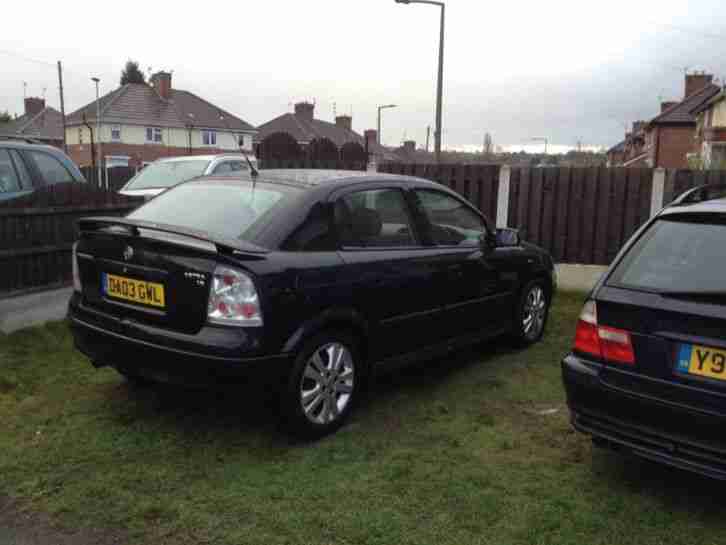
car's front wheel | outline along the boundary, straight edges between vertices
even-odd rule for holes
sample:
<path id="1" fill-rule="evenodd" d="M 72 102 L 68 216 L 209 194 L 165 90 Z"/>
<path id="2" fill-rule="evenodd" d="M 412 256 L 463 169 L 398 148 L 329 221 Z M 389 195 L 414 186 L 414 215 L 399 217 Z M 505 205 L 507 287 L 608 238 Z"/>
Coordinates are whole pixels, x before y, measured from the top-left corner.
<path id="1" fill-rule="evenodd" d="M 357 398 L 363 376 L 363 365 L 358 355 L 357 345 L 353 337 L 344 332 L 325 332 L 313 338 L 299 351 L 283 394 L 283 403 L 284 415 L 291 430 L 298 435 L 307 438 L 317 438 L 336 431 L 345 421 L 349 415 Z"/>
<path id="2" fill-rule="evenodd" d="M 522 291 L 515 315 L 514 334 L 515 340 L 519 345 L 526 346 L 534 343 L 540 340 L 544 333 L 549 311 L 549 298 L 543 280 L 534 280 L 526 285 Z"/>

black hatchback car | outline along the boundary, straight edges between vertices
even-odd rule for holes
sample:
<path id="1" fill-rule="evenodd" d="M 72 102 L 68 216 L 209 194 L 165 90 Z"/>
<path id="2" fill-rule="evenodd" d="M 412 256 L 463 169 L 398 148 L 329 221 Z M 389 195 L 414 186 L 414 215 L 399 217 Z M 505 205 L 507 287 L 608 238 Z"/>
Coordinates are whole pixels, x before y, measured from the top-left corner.
<path id="1" fill-rule="evenodd" d="M 591 436 L 596 445 L 613 447 L 642 457 L 722 479 L 726 478 L 726 280 L 724 274 L 726 231 L 726 186 L 701 186 L 684 194 L 648 222 L 631 238 L 589 296 L 578 322 L 573 350 L 561 363 L 574 428 Z"/>
<path id="2" fill-rule="evenodd" d="M 411 177 L 339 171 L 262 171 L 259 177 L 240 179 L 206 177 L 178 185 L 123 218 L 90 218 L 79 221 L 81 235 L 74 252 L 75 288 L 68 310 L 76 345 L 97 366 L 110 365 L 132 380 L 222 380 L 233 375 L 258 376 L 253 371 L 268 371 L 280 378 L 284 415 L 296 432 L 316 437 L 339 427 L 349 413 L 370 372 L 438 354 L 508 332 L 525 344 L 537 341 L 543 333 L 553 292 L 553 262 L 545 251 L 520 241 L 515 230 L 496 230 L 489 220 L 459 195 L 436 183 Z"/>

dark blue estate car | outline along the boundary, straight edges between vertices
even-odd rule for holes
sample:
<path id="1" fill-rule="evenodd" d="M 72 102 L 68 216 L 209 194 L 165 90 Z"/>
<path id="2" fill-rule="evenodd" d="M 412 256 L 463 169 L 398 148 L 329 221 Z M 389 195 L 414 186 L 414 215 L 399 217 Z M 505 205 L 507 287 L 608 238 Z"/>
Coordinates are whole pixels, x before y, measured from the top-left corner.
<path id="1" fill-rule="evenodd" d="M 271 372 L 279 378 L 285 418 L 294 430 L 307 436 L 318 436 L 336 429 L 346 419 L 369 373 L 508 333 L 525 345 L 542 337 L 553 292 L 553 262 L 543 250 L 520 241 L 515 230 L 497 230 L 485 216 L 456 193 L 436 183 L 411 177 L 339 171 L 264 171 L 259 176 L 236 179 L 207 177 L 177 185 L 123 218 L 88 218 L 80 221 L 81 236 L 74 250 L 75 290 L 68 309 L 76 345 L 97 366 L 110 365 L 132 380 L 148 379 L 221 380 L 231 375 L 253 376 L 252 370 Z"/>
<path id="2" fill-rule="evenodd" d="M 573 350 L 562 360 L 562 371 L 573 423 L 576 429 L 591 436 L 597 445 L 610 447 L 645 458 L 721 479 L 726 479 L 726 281 L 723 271 L 726 260 L 726 185 L 712 185 L 697 188 L 686 193 L 644 225 L 629 241 L 588 297 L 578 323 Z"/>

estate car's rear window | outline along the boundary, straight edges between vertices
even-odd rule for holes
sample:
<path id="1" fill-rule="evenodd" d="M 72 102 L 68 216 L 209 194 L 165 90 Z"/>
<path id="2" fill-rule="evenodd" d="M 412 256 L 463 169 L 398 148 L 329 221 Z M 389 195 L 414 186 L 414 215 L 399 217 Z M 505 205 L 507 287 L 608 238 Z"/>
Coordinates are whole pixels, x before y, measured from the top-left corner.
<path id="1" fill-rule="evenodd" d="M 205 231 L 212 234 L 254 242 L 256 236 L 266 225 L 275 220 L 275 211 L 291 204 L 302 191 L 298 188 L 276 184 L 260 183 L 243 185 L 225 182 L 190 182 L 171 189 L 155 198 L 127 216 L 128 218 L 180 226 Z"/>
<path id="2" fill-rule="evenodd" d="M 726 292 L 726 254 L 722 251 L 726 235 L 726 219 L 715 214 L 696 217 L 685 215 L 659 219 L 641 237 L 615 269 L 606 284 L 617 286 L 660 292 L 687 292 L 696 294 L 700 292 Z"/>

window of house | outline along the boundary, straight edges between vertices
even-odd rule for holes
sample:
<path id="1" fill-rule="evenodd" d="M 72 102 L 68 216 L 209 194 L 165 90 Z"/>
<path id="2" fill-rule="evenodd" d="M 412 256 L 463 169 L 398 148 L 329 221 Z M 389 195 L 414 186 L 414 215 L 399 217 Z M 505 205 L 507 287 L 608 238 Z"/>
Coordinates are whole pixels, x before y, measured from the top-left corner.
<path id="1" fill-rule="evenodd" d="M 162 133 L 162 129 L 158 127 L 146 127 L 146 143 L 163 143 Z"/>
<path id="2" fill-rule="evenodd" d="M 78 137 L 79 145 L 82 145 L 83 143 L 83 129 L 84 128 L 80 127 L 78 129 Z"/>
<path id="3" fill-rule="evenodd" d="M 238 147 L 243 148 L 245 147 L 245 135 L 240 134 L 239 136 L 238 134 Z"/>
<path id="4" fill-rule="evenodd" d="M 216 135 L 217 137 L 216 131 L 208 130 L 202 130 L 202 139 L 203 145 L 208 146 L 216 146 Z"/>
<path id="5" fill-rule="evenodd" d="M 60 183 L 74 182 L 74 179 L 66 167 L 56 158 L 47 153 L 36 151 L 29 151 L 28 153 L 34 162 L 44 181 L 44 185 L 48 186 Z"/>
<path id="6" fill-rule="evenodd" d="M 114 141 L 121 141 L 121 127 L 118 125 L 114 125 L 112 126 L 111 127 L 111 140 Z"/>
<path id="7" fill-rule="evenodd" d="M 416 244 L 405 200 L 402 191 L 395 189 L 383 189 L 356 192 L 345 196 L 336 202 L 334 212 L 336 229 L 342 246 L 363 247 L 382 247 L 411 246 Z"/>
<path id="8" fill-rule="evenodd" d="M 481 237 L 487 230 L 486 225 L 482 218 L 462 202 L 455 198 L 443 192 L 432 190 L 415 190 L 421 207 L 428 220 L 430 227 L 430 235 L 436 245 L 451 245 L 472 246 L 479 245 Z"/>

